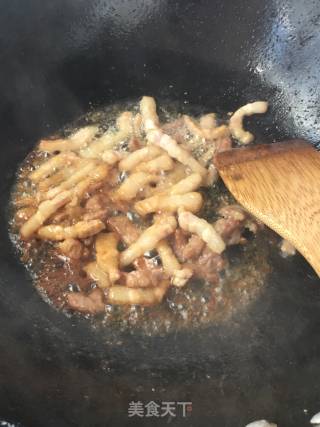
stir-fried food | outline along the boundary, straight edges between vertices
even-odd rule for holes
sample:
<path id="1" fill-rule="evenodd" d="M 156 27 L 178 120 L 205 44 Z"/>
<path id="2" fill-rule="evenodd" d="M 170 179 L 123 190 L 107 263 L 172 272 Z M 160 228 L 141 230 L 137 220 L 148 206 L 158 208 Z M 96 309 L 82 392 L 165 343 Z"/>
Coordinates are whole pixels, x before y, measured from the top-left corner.
<path id="1" fill-rule="evenodd" d="M 214 164 L 214 156 L 217 152 L 230 149 L 235 137 L 241 143 L 249 143 L 254 136 L 243 129 L 243 116 L 267 111 L 267 102 L 256 102 L 242 107 L 227 120 L 219 119 L 215 113 L 209 113 L 197 118 L 185 114 L 171 121 L 163 122 L 159 118 L 155 100 L 150 97 L 142 97 L 138 110 L 121 112 L 114 125 L 108 129 L 93 125 L 88 125 L 63 138 L 41 140 L 34 154 L 35 161 L 29 174 L 24 177 L 24 192 L 16 193 L 13 201 L 15 210 L 15 226 L 19 228 L 20 238 L 27 245 L 33 242 L 46 245 L 61 259 L 76 264 L 79 283 L 64 293 L 64 307 L 81 313 L 95 314 L 103 312 L 108 305 L 133 305 L 148 306 L 160 304 L 171 288 L 186 288 L 194 277 L 215 285 L 219 284 L 221 275 L 228 265 L 226 250 L 227 246 L 246 243 L 245 230 L 256 233 L 261 225 L 239 206 L 224 204 L 215 212 L 216 218 L 211 220 L 204 216 L 208 188 L 218 180 L 218 174 Z M 92 286 L 82 288 L 80 282 L 85 279 L 91 281 Z"/>

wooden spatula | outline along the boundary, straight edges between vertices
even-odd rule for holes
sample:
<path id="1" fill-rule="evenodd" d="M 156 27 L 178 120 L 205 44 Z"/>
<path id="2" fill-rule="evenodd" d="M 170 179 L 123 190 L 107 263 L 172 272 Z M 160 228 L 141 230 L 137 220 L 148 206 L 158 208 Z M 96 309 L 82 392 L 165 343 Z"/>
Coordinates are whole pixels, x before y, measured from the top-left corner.
<path id="1" fill-rule="evenodd" d="M 320 154 L 312 145 L 300 140 L 292 140 L 280 143 L 257 145 L 250 147 L 239 148 L 220 153 L 215 158 L 215 163 L 226 186 L 241 205 L 272 229 L 293 244 L 300 253 L 307 259 L 320 277 Z"/>

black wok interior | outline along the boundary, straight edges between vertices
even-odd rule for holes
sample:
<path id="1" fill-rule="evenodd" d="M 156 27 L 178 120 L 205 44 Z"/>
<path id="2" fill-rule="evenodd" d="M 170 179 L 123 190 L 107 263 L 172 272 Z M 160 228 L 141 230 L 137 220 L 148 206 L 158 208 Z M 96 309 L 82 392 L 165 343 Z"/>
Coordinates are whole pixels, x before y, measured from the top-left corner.
<path id="1" fill-rule="evenodd" d="M 116 331 L 93 331 L 85 319 L 67 318 L 47 305 L 39 296 L 13 250 L 7 231 L 7 205 L 17 166 L 39 138 L 51 134 L 90 109 L 126 98 L 137 98 L 144 95 L 204 106 L 209 110 L 231 111 L 245 102 L 261 99 L 269 100 L 271 107 L 267 115 L 248 122 L 260 141 L 302 137 L 316 144 L 320 141 L 319 82 L 320 3 L 312 0 L 244 0 L 240 2 L 211 0 L 96 0 L 88 2 L 83 0 L 2 0 L 0 19 L 0 134 L 1 140 L 0 163 L 0 419 L 31 427 L 163 425 L 168 419 L 128 418 L 127 412 L 129 401 L 193 401 L 193 413 L 187 420 L 180 417 L 170 420 L 174 425 L 235 427 L 263 417 L 278 423 L 279 427 L 308 426 L 311 416 L 320 410 L 319 356 L 320 298 L 319 279 L 300 256 L 285 260 L 274 254 L 272 258 L 274 269 L 262 294 L 248 310 L 222 326 L 149 338 L 133 333 L 119 336 Z"/>

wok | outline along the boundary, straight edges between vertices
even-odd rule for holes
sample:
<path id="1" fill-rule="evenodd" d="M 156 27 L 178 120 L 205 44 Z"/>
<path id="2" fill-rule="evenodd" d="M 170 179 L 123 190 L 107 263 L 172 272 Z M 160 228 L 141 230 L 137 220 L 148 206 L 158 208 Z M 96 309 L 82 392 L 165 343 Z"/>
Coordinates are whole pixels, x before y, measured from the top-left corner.
<path id="1" fill-rule="evenodd" d="M 278 423 L 279 427 L 308 426 L 311 415 L 320 410 L 320 338 L 320 299 L 319 280 L 300 255 L 288 260 L 272 255 L 273 269 L 259 298 L 243 313 L 220 325 L 213 325 L 202 330 L 188 330 L 151 338 L 134 331 L 120 334 L 115 330 L 92 330 L 87 319 L 67 318 L 46 304 L 32 286 L 30 278 L 16 256 L 8 237 L 8 201 L 17 166 L 39 138 L 51 134 L 89 109 L 127 98 L 136 98 L 146 94 L 162 99 L 203 106 L 208 110 L 231 111 L 250 100 L 265 99 L 270 102 L 270 113 L 246 124 L 258 135 L 274 140 L 297 137 L 317 143 L 320 135 L 319 86 L 320 3 L 312 0 L 244 0 L 240 2 L 207 0 L 130 0 L 87 1 L 79 0 L 2 0 L 0 19 L 0 127 L 1 145 L 0 168 L 1 201 L 0 248 L 0 418 L 27 427 L 40 427 L 160 425 L 170 421 L 175 425 L 206 426 L 245 426 L 249 421 L 265 418 Z M 129 401 L 192 401 L 193 411 L 188 417 L 162 418 L 128 417 Z"/>

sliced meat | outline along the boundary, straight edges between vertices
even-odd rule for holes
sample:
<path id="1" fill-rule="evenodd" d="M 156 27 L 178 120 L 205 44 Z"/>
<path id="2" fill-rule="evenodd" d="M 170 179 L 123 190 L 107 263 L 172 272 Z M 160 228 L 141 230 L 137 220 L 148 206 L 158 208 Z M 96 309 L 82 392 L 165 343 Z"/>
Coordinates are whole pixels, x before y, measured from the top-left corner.
<path id="1" fill-rule="evenodd" d="M 96 238 L 95 244 L 96 254 L 96 260 L 99 267 L 101 269 L 106 273 L 107 273 L 112 284 L 120 278 L 119 267 L 119 258 L 120 254 L 117 247 L 119 242 L 119 237 L 118 233 L 112 232 L 110 233 L 100 233 Z"/>
<path id="2" fill-rule="evenodd" d="M 263 223 L 262 223 L 251 215 L 243 208 L 239 205 L 234 204 L 223 207 L 217 212 L 223 217 L 215 222 L 214 226 L 216 230 L 221 236 L 224 240 L 227 245 L 232 245 L 246 242 L 246 239 L 242 235 L 245 228 L 249 230 L 254 234 L 258 232 L 258 230 L 264 227 Z"/>
<path id="3" fill-rule="evenodd" d="M 227 151 L 231 149 L 232 147 L 232 141 L 230 137 L 223 137 L 225 138 L 218 139 L 216 142 L 216 149 L 215 154 L 219 152 Z"/>
<path id="4" fill-rule="evenodd" d="M 74 238 L 72 239 L 80 238 L 84 239 L 93 235 L 97 234 L 105 228 L 105 224 L 99 220 L 92 220 L 90 221 L 80 221 L 71 226 L 51 225 L 41 227 L 38 231 L 38 237 L 44 240 L 50 240 L 59 241 L 64 240 L 68 238 Z"/>
<path id="5" fill-rule="evenodd" d="M 223 218 L 216 221 L 215 226 L 216 231 L 218 232 L 228 246 L 237 244 L 244 243 L 244 239 L 242 237 L 243 228 L 243 224 L 236 220 Z"/>
<path id="6" fill-rule="evenodd" d="M 85 204 L 85 208 L 88 210 L 98 210 L 102 209 L 106 207 L 105 203 L 101 194 L 95 194 L 90 197 L 87 200 Z"/>
<path id="7" fill-rule="evenodd" d="M 138 150 L 140 147 L 141 149 L 141 141 L 136 137 L 131 137 L 128 143 L 128 150 L 131 152 Z"/>
<path id="8" fill-rule="evenodd" d="M 194 234 L 192 234 L 187 243 L 182 250 L 183 259 L 186 261 L 192 259 L 199 257 L 205 245 L 205 242 L 198 236 Z"/>
<path id="9" fill-rule="evenodd" d="M 245 226 L 248 216 L 247 212 L 242 209 L 240 205 L 230 205 L 220 209 L 218 213 L 224 217 L 217 220 L 214 225 L 215 230 L 219 233 L 227 245 L 231 245 L 238 244 L 244 241 L 242 237 L 242 233 Z"/>
<path id="10" fill-rule="evenodd" d="M 120 258 L 120 266 L 126 266 L 130 264 L 137 258 L 141 256 L 146 252 L 151 251 L 156 248 L 157 244 L 162 240 L 174 232 L 177 226 L 177 222 L 174 216 L 167 215 L 157 219 L 154 224 L 144 230 L 137 240 L 130 245 L 121 253 Z"/>
<path id="11" fill-rule="evenodd" d="M 167 123 L 162 126 L 162 129 L 164 133 L 170 136 L 179 143 L 184 143 L 188 136 L 188 129 L 186 125 L 183 117 L 181 117 L 171 122 Z"/>
<path id="12" fill-rule="evenodd" d="M 102 270 L 98 265 L 96 261 L 91 261 L 83 267 L 84 272 L 94 281 L 96 282 L 99 287 L 103 289 L 111 286 L 111 284 L 108 273 Z"/>
<path id="13" fill-rule="evenodd" d="M 225 218 L 233 218 L 237 220 L 242 220 L 248 217 L 250 215 L 249 214 L 244 208 L 237 204 L 231 204 L 233 205 L 228 205 L 223 207 L 218 210 L 219 215 L 223 216 Z"/>
<path id="14" fill-rule="evenodd" d="M 141 233 L 138 227 L 125 216 L 121 214 L 120 216 L 116 216 L 108 219 L 107 223 L 110 229 L 115 232 L 119 234 L 121 239 L 126 245 L 130 245 L 137 240 Z"/>
<path id="15" fill-rule="evenodd" d="M 174 236 L 172 241 L 173 249 L 180 262 L 185 262 L 197 258 L 201 253 L 205 245 L 204 241 L 198 236 L 194 234 L 191 235 L 189 234 L 180 228 L 175 231 Z"/>
<path id="16" fill-rule="evenodd" d="M 106 296 L 107 302 L 111 304 L 124 305 L 134 305 L 151 306 L 157 304 L 161 302 L 168 289 L 169 285 L 169 281 L 164 279 L 159 286 L 151 288 L 129 288 L 125 286 L 114 286 L 110 288 L 106 291 Z"/>
<path id="17" fill-rule="evenodd" d="M 35 214 L 36 210 L 36 208 L 32 206 L 28 206 L 20 209 L 16 212 L 15 217 L 16 224 L 20 227 L 24 223 L 33 215 Z"/>
<path id="18" fill-rule="evenodd" d="M 112 188 L 117 186 L 119 182 L 119 172 L 118 168 L 112 168 L 110 172 L 109 171 L 108 182 L 108 188 L 107 186 L 108 192 L 111 186 Z"/>
<path id="19" fill-rule="evenodd" d="M 188 240 L 188 234 L 180 228 L 177 228 L 175 232 L 172 239 L 172 246 L 175 254 L 178 258 L 180 262 L 184 262 L 184 249 L 187 244 Z"/>
<path id="20" fill-rule="evenodd" d="M 128 203 L 121 201 L 111 197 L 110 188 L 105 186 L 99 193 L 95 194 L 88 198 L 85 207 L 85 219 L 100 219 L 104 220 L 106 217 L 114 215 L 115 212 L 127 212 L 128 208 Z"/>
<path id="21" fill-rule="evenodd" d="M 185 264 L 192 269 L 194 273 L 195 277 L 203 279 L 211 283 L 217 283 L 219 280 L 219 272 L 223 270 L 225 266 L 225 262 L 222 256 L 213 252 L 206 246 L 202 253 L 199 257 L 198 260 L 190 263 Z"/>
<path id="22" fill-rule="evenodd" d="M 79 240 L 71 238 L 69 238 L 58 244 L 58 247 L 61 253 L 68 257 L 72 259 L 79 259 L 83 256 L 84 249 L 83 245 Z"/>
<path id="23" fill-rule="evenodd" d="M 153 287 L 158 286 L 164 277 L 163 269 L 158 267 L 159 268 L 155 268 L 148 270 L 146 269 L 133 271 L 128 273 L 122 273 L 122 282 L 127 286 L 132 288 L 136 288 Z"/>
<path id="24" fill-rule="evenodd" d="M 88 314 L 97 314 L 103 312 L 105 308 L 104 295 L 103 291 L 99 288 L 95 288 L 87 294 L 83 292 L 73 292 L 67 294 L 67 300 L 69 307 L 73 310 Z"/>
<path id="25" fill-rule="evenodd" d="M 37 206 L 39 202 L 37 193 L 34 196 L 30 195 L 26 195 L 21 197 L 14 200 L 13 201 L 14 204 L 16 208 L 29 207 L 33 207 L 36 209 Z M 23 189 L 20 191 L 24 191 Z"/>
<path id="26" fill-rule="evenodd" d="M 90 211 L 84 214 L 83 219 L 83 220 L 88 221 L 98 219 L 102 221 L 105 221 L 108 216 L 109 212 L 109 210 L 108 208 L 104 208 L 106 209 L 94 210 Z"/>
<path id="27" fill-rule="evenodd" d="M 70 206 L 70 204 L 57 211 L 53 216 L 51 222 L 54 224 L 58 224 L 63 223 L 68 224 L 73 222 L 79 220 L 82 215 L 83 215 L 84 209 L 80 206 Z"/>
<path id="28" fill-rule="evenodd" d="M 139 257 L 133 262 L 134 267 L 138 270 L 153 269 L 157 267 L 157 265 L 155 261 L 155 258 L 147 258 L 143 256 Z"/>
<path id="29" fill-rule="evenodd" d="M 127 201 L 118 199 L 117 197 L 113 197 L 115 198 L 110 198 L 110 208 L 112 208 L 113 212 L 118 212 L 125 213 L 125 214 L 129 211 L 130 207 L 130 203 Z"/>
<path id="30" fill-rule="evenodd" d="M 23 225 L 20 230 L 20 233 L 23 239 L 28 239 L 52 216 L 62 207 L 71 201 L 72 197 L 72 193 L 69 189 L 69 191 L 64 191 L 60 193 L 51 200 L 46 200 L 39 204 L 37 210 Z"/>
<path id="31" fill-rule="evenodd" d="M 85 220 L 100 219 L 103 221 L 112 214 L 115 208 L 108 197 L 101 193 L 93 195 L 87 199 L 85 206 L 85 212 L 83 218 Z"/>
<path id="32" fill-rule="evenodd" d="M 125 281 L 122 283 L 129 287 L 139 287 L 158 286 L 160 282 L 164 279 L 165 273 L 163 268 L 159 267 L 154 258 L 147 258 L 142 256 L 134 260 L 133 264 L 136 270 L 129 273 L 124 273 L 123 280 Z"/>

